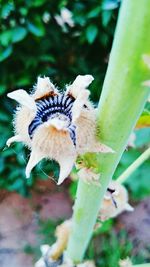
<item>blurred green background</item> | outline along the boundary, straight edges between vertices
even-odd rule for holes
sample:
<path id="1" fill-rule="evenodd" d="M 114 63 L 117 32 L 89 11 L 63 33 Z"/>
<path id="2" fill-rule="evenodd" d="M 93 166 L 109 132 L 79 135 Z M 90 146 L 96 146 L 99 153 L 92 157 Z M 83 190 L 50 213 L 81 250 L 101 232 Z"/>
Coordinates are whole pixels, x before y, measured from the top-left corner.
<path id="1" fill-rule="evenodd" d="M 36 81 L 38 76 L 49 76 L 52 80 L 59 88 L 63 89 L 66 83 L 73 81 L 78 74 L 89 74 L 93 75 L 95 79 L 90 87 L 91 93 L 91 100 L 97 105 L 99 98 L 108 62 L 120 4 L 120 0 L 78 0 L 70 1 L 65 0 L 53 1 L 44 0 L 24 1 L 19 0 L 15 1 L 0 1 L 0 98 L 1 102 L 0 109 L 0 189 L 5 189 L 9 191 L 15 191 L 24 196 L 28 196 L 38 179 L 47 180 L 50 174 L 57 178 L 59 170 L 57 163 L 43 161 L 35 169 L 30 179 L 25 180 L 25 167 L 30 153 L 24 148 L 22 144 L 15 144 L 8 148 L 5 147 L 7 139 L 13 135 L 13 128 L 12 121 L 16 103 L 7 98 L 7 93 L 16 89 L 23 88 L 30 92 Z M 115 239 L 115 235 L 112 229 L 113 224 L 110 220 L 101 230 L 101 241 L 103 245 L 98 252 L 95 252 L 93 243 L 89 246 L 88 257 L 91 258 L 96 254 L 99 266 L 115 267 L 119 258 L 129 256 L 132 246 L 126 239 L 126 233 L 120 233 L 118 241 Z M 135 203 L 150 196 L 149 176 L 150 172 L 150 160 L 147 160 L 139 169 L 135 171 L 126 183 L 130 193 L 130 200 Z M 150 140 L 150 128 L 142 126 L 140 129 L 136 129 L 133 142 L 135 146 L 130 145 L 124 154 L 114 176 L 116 178 L 148 147 Z M 44 235 L 50 239 L 49 232 L 50 230 L 54 236 L 54 225 L 50 222 L 43 222 L 41 229 Z M 77 185 L 76 180 L 69 185 L 69 192 L 72 199 L 74 199 Z M 150 104 L 147 102 L 143 115 L 150 116 Z M 109 253 L 109 241 L 112 245 L 112 253 Z M 28 247 L 25 249 L 28 253 L 32 252 L 32 248 Z M 124 242 L 124 247 L 119 249 L 120 242 Z M 98 257 L 99 253 L 104 257 Z"/>

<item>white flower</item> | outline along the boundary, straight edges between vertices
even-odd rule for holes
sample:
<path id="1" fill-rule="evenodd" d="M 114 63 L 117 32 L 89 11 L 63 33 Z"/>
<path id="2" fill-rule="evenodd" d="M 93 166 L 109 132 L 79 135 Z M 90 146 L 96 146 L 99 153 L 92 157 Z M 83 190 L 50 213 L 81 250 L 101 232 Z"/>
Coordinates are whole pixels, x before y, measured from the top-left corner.
<path id="1" fill-rule="evenodd" d="M 20 105 L 16 112 L 14 120 L 15 136 L 11 137 L 7 142 L 8 147 L 13 142 L 22 142 L 30 148 L 31 152 L 29 161 L 26 168 L 26 177 L 30 178 L 30 173 L 34 166 L 44 158 L 53 159 L 59 163 L 60 169 L 58 184 L 61 184 L 70 173 L 78 155 L 81 155 L 87 152 L 100 152 L 104 153 L 113 152 L 112 149 L 96 140 L 96 111 L 93 107 L 88 98 L 90 92 L 85 88 L 93 81 L 93 77 L 90 75 L 85 75 L 83 76 L 79 75 L 71 85 L 67 86 L 67 89 L 65 93 L 60 93 L 46 76 L 44 79 L 39 77 L 33 93 L 29 95 L 27 92 L 21 89 L 8 94 L 8 97 L 14 99 L 20 103 Z"/>
<path id="2" fill-rule="evenodd" d="M 65 23 L 69 25 L 70 27 L 74 27 L 74 22 L 72 18 L 72 15 L 71 10 L 70 12 L 67 8 L 63 7 L 60 12 L 60 15 L 56 15 L 55 18 L 58 24 L 62 27 L 66 26 L 65 25 Z"/>
<path id="3" fill-rule="evenodd" d="M 111 181 L 108 188 L 103 200 L 102 205 L 99 212 L 99 217 L 101 221 L 104 221 L 110 218 L 116 217 L 119 214 L 126 210 L 127 211 L 133 211 L 133 207 L 128 203 L 128 193 L 125 187 L 116 181 Z"/>

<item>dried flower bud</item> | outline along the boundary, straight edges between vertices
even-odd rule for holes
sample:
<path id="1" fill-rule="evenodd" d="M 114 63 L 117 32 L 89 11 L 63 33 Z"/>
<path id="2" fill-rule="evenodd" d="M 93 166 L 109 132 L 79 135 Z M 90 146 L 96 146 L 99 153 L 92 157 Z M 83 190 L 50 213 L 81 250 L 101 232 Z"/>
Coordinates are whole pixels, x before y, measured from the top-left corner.
<path id="1" fill-rule="evenodd" d="M 51 256 L 53 260 L 57 260 L 62 254 L 63 252 L 66 248 L 68 241 L 71 228 L 71 219 L 65 221 L 61 224 L 57 226 L 55 234 L 57 238 L 57 240 L 51 248 Z"/>
<path id="2" fill-rule="evenodd" d="M 133 209 L 128 202 L 128 194 L 126 188 L 122 185 L 120 184 L 116 181 L 112 181 L 110 184 L 106 193 L 103 200 L 102 205 L 99 212 L 99 217 L 101 221 L 104 221 L 110 218 L 116 217 L 119 214 L 126 210 L 127 211 L 133 211 Z"/>
<path id="3" fill-rule="evenodd" d="M 14 120 L 15 136 L 6 141 L 8 146 L 13 142 L 22 142 L 30 148 L 31 152 L 30 158 L 26 168 L 26 177 L 29 178 L 31 170 L 36 166 L 36 164 L 44 158 L 53 159 L 59 163 L 60 167 L 60 173 L 58 183 L 60 185 L 69 174 L 78 156 L 87 152 L 100 152 L 105 153 L 112 152 L 112 149 L 100 143 L 96 139 L 96 112 L 89 100 L 88 101 L 89 91 L 85 88 L 92 82 L 93 78 L 91 75 L 85 75 L 83 76 L 79 75 L 71 85 L 67 87 L 67 91 L 64 93 L 59 93 L 48 77 L 42 78 L 39 77 L 33 93 L 29 95 L 28 93 L 21 89 L 8 94 L 10 98 L 14 99 L 20 103 L 20 107 L 17 109 Z"/>
<path id="4" fill-rule="evenodd" d="M 83 263 L 77 264 L 76 265 L 71 261 L 73 260 L 68 259 L 66 255 L 65 254 L 60 257 L 59 259 L 55 260 L 54 261 L 51 257 L 51 247 L 47 245 L 42 245 L 41 248 L 42 256 L 38 262 L 36 262 L 35 267 L 53 267 L 51 266 L 57 267 L 61 266 L 62 267 L 75 267 L 73 266 L 80 267 L 95 267 L 94 261 L 90 261 L 90 260 L 82 262 Z"/>

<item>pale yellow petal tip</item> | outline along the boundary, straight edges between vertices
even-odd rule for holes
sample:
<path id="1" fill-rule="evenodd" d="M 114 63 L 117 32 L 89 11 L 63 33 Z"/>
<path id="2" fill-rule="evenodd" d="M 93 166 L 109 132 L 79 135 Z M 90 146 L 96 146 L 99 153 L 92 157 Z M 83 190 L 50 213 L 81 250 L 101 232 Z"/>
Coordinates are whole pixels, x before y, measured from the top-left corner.
<path id="1" fill-rule="evenodd" d="M 92 75 L 86 74 L 88 75 L 78 75 L 74 81 L 71 85 L 67 86 L 67 89 L 66 93 L 71 93 L 76 99 L 79 94 L 80 94 L 81 90 L 85 90 L 91 83 L 94 79 Z"/>
<path id="2" fill-rule="evenodd" d="M 26 167 L 25 173 L 26 179 L 29 179 L 30 178 L 31 170 L 30 170 Z"/>
<path id="3" fill-rule="evenodd" d="M 54 91 L 55 89 L 54 85 L 52 84 L 49 78 L 50 77 L 43 77 L 45 78 L 38 77 L 37 82 L 37 91 L 38 89 L 41 93 L 44 92 L 45 94 L 45 88 L 49 89 L 50 90 Z"/>
<path id="4" fill-rule="evenodd" d="M 126 211 L 133 212 L 134 210 L 134 208 L 128 203 L 126 203 L 125 208 Z"/>
<path id="5" fill-rule="evenodd" d="M 94 79 L 95 78 L 91 75 L 87 74 L 88 75 L 78 75 L 73 83 L 73 85 L 77 85 L 76 86 L 78 85 L 85 88 L 90 85 L 90 84 Z"/>
<path id="6" fill-rule="evenodd" d="M 21 89 L 19 89 L 7 94 L 8 97 L 12 99 L 17 101 L 17 102 L 23 106 L 24 106 L 31 110 L 36 111 L 37 107 L 36 109 L 36 104 L 34 100 L 25 90 Z"/>
<path id="7" fill-rule="evenodd" d="M 67 177 L 59 177 L 57 184 L 57 185 L 61 185 L 64 181 L 66 178 Z"/>

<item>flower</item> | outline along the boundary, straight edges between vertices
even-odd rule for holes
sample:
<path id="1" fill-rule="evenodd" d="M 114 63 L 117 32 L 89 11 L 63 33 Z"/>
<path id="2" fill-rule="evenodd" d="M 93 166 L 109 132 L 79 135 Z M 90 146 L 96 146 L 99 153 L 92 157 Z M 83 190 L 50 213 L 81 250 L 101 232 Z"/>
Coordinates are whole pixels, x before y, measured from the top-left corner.
<path id="1" fill-rule="evenodd" d="M 133 207 L 128 203 L 128 193 L 125 187 L 116 181 L 111 181 L 108 188 L 103 200 L 102 205 L 99 212 L 99 219 L 102 221 L 104 221 L 110 218 L 116 217 L 119 214 L 126 210 L 127 211 L 133 211 Z"/>
<path id="2" fill-rule="evenodd" d="M 65 25 L 65 23 L 69 25 L 70 27 L 74 27 L 74 22 L 72 18 L 72 15 L 71 11 L 64 7 L 63 7 L 60 12 L 60 15 L 55 15 L 55 18 L 58 24 L 59 25 L 63 28 Z"/>
<path id="3" fill-rule="evenodd" d="M 112 149 L 105 145 L 100 143 L 96 138 L 96 111 L 88 99 L 90 93 L 86 88 L 93 80 L 92 75 L 79 75 L 72 84 L 69 85 L 64 93 L 59 92 L 55 86 L 52 83 L 48 77 L 43 78 L 39 77 L 33 92 L 29 94 L 24 90 L 22 89 L 14 91 L 8 94 L 9 97 L 19 102 L 20 104 L 16 111 L 14 119 L 15 136 L 11 137 L 7 142 L 8 147 L 13 142 L 23 142 L 31 151 L 30 158 L 26 167 L 26 177 L 29 178 L 31 171 L 43 158 L 54 159 L 60 164 L 60 172 L 58 182 L 60 185 L 70 173 L 78 155 L 81 155 L 87 152 L 100 152 L 104 153 L 113 152 Z"/>

